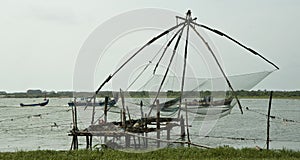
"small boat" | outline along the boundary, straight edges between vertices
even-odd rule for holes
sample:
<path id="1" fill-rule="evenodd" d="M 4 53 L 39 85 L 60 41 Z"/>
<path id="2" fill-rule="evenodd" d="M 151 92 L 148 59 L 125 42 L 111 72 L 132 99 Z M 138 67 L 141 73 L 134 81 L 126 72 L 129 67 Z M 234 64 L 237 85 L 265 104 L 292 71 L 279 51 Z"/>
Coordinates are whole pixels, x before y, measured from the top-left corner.
<path id="1" fill-rule="evenodd" d="M 214 100 L 213 102 L 211 97 L 206 97 L 202 100 L 198 100 L 200 101 L 194 100 L 191 102 L 187 102 L 187 106 L 215 106 L 226 105 L 230 104 L 233 99 L 233 97 L 228 98 L 220 100 Z"/>
<path id="2" fill-rule="evenodd" d="M 44 99 L 44 102 L 39 103 L 27 104 L 20 103 L 21 108 L 22 107 L 27 106 L 45 106 L 49 103 L 49 99 Z"/>
<path id="3" fill-rule="evenodd" d="M 187 108 L 185 108 L 184 104 L 186 103 L 184 102 L 182 107 L 181 105 L 181 110 L 187 111 L 191 113 L 194 113 L 202 115 L 209 115 L 226 114 L 230 113 L 230 112 L 234 105 L 231 105 L 231 103 L 233 99 L 233 97 L 228 98 L 219 100 L 212 100 L 212 98 L 211 97 L 207 97 L 202 100 L 198 101 L 199 100 L 195 100 L 191 102 L 186 102 Z M 166 103 L 161 103 L 163 104 L 163 108 L 161 108 L 162 115 L 171 115 L 177 111 L 178 111 L 179 107 L 175 101 L 178 99 L 174 99 L 169 102 L 169 101 Z M 165 105 L 165 104 L 169 104 L 170 105 Z"/>
<path id="4" fill-rule="evenodd" d="M 73 102 L 75 101 L 68 102 L 68 106 L 76 106 L 74 105 L 79 106 L 94 106 L 94 105 L 93 101 L 90 101 L 86 99 L 80 101 L 76 101 L 76 103 Z M 108 100 L 108 106 L 112 107 L 113 106 L 117 103 L 118 99 L 118 95 L 117 97 Z M 105 102 L 103 101 L 97 101 L 99 102 L 95 102 L 95 106 L 104 106 L 105 104 Z"/>

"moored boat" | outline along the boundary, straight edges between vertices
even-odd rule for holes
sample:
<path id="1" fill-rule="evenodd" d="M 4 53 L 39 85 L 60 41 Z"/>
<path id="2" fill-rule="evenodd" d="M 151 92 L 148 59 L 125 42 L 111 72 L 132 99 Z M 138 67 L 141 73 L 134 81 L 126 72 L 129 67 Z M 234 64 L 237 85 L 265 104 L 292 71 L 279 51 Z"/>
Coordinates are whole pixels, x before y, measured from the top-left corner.
<path id="1" fill-rule="evenodd" d="M 38 103 L 26 104 L 20 103 L 21 108 L 22 107 L 29 106 L 45 106 L 49 103 L 49 99 L 44 99 L 44 102 Z"/>
<path id="2" fill-rule="evenodd" d="M 84 99 L 84 100 L 73 102 L 75 101 L 68 102 L 68 106 L 76 106 L 74 105 L 79 106 L 103 106 L 106 104 L 104 103 L 106 102 L 102 101 L 95 102 L 95 105 L 93 101 L 89 101 L 88 99 Z M 108 106 L 113 106 L 117 103 L 118 99 L 118 95 L 117 97 L 108 100 Z"/>

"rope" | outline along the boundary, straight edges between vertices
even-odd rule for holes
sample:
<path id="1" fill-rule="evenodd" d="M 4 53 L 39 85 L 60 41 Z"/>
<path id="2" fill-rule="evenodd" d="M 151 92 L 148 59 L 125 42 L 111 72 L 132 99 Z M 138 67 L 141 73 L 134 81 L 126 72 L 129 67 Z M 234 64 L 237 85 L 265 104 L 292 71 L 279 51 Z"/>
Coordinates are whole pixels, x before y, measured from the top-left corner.
<path id="1" fill-rule="evenodd" d="M 277 116 L 271 115 L 270 114 L 270 118 L 273 119 L 279 119 L 283 121 L 284 122 L 289 122 L 300 123 L 300 121 L 289 119 Z M 255 113 L 268 117 L 268 115 L 257 111 L 255 110 L 253 110 L 248 107 L 246 107 L 246 110 L 251 112 Z"/>

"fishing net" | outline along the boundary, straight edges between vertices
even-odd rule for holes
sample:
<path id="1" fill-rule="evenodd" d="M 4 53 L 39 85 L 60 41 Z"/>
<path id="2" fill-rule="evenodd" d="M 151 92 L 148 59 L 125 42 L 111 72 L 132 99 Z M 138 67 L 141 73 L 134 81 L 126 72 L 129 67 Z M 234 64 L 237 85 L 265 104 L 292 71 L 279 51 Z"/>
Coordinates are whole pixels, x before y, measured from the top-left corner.
<path id="1" fill-rule="evenodd" d="M 86 107 L 80 108 L 81 112 L 85 113 L 81 119 L 84 124 L 92 124 L 86 129 L 91 132 L 107 131 L 106 135 L 117 134 L 119 136 L 113 136 L 108 140 L 104 140 L 106 144 L 113 148 L 117 149 L 122 146 L 126 148 L 130 148 L 139 146 L 139 148 L 149 150 L 148 145 L 155 148 L 159 148 L 171 145 L 170 141 L 177 141 L 179 136 L 181 141 L 185 141 L 185 132 L 186 127 L 190 126 L 192 135 L 191 140 L 198 142 L 197 135 L 206 135 L 211 129 L 218 119 L 229 114 L 234 106 L 240 102 L 236 99 L 234 90 L 250 90 L 273 71 L 257 71 L 248 73 L 242 72 L 239 74 L 231 74 L 225 70 L 229 62 L 223 61 L 223 55 L 219 54 L 217 49 L 202 28 L 207 29 L 217 34 L 228 38 L 248 51 L 259 56 L 276 68 L 278 67 L 253 50 L 243 45 L 221 32 L 196 23 L 189 13 L 183 21 L 163 32 L 154 36 L 154 37 L 144 44 L 140 45 L 145 40 L 145 34 L 138 35 L 141 32 L 135 32 L 133 40 L 129 41 L 122 36 L 118 40 L 123 40 L 125 44 L 113 42 L 102 53 L 97 65 L 93 79 L 98 87 L 95 94 L 89 96 L 94 98 L 98 94 L 103 94 L 112 97 L 117 93 L 121 96 L 114 105 L 108 107 L 109 117 L 103 117 L 104 108 Z M 128 144 L 128 137 L 134 139 L 134 145 Z M 246 68 L 245 64 L 239 64 L 236 68 Z M 239 61 L 229 56 L 230 61 Z M 86 77 L 79 77 L 84 83 Z M 93 88 L 90 84 L 86 87 Z M 78 88 L 83 87 L 78 84 Z M 141 140 L 145 144 L 140 144 Z M 96 82 L 102 82 L 100 85 Z M 108 123 L 104 123 L 106 119 Z M 138 146 L 136 141 L 139 141 Z"/>

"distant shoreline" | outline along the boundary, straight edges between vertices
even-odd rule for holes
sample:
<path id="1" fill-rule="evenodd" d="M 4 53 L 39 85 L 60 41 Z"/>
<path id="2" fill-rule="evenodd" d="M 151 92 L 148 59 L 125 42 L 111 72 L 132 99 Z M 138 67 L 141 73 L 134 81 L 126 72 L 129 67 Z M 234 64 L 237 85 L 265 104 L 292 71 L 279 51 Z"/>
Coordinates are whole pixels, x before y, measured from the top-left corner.
<path id="1" fill-rule="evenodd" d="M 73 98 L 73 93 L 72 91 L 46 92 L 47 91 L 42 92 L 39 89 L 37 93 L 25 92 L 12 93 L 0 92 L 0 98 L 46 98 L 44 97 L 51 98 Z M 237 96 L 242 99 L 268 99 L 270 94 L 270 91 L 263 90 L 253 91 L 249 91 L 239 90 L 241 91 L 236 91 Z M 276 99 L 300 99 L 300 91 L 274 91 L 273 94 L 273 98 Z M 155 93 L 157 92 L 135 91 L 131 91 L 127 93 L 131 98 L 145 98 L 152 97 L 157 94 Z M 180 92 L 176 91 L 169 91 L 167 92 L 162 92 L 163 97 L 164 97 L 172 98 L 180 96 Z M 212 94 L 210 91 L 202 91 L 200 92 L 189 92 L 189 95 L 200 95 L 196 98 L 200 97 L 209 96 Z M 102 98 L 106 96 L 111 97 L 113 97 L 112 92 L 113 91 L 102 91 L 97 94 L 97 97 Z M 222 91 L 221 91 L 217 91 L 213 93 L 213 96 L 220 97 L 225 97 L 223 96 L 229 93 Z M 76 96 L 77 97 L 87 97 L 88 94 L 90 96 L 94 94 L 92 93 L 82 92 L 78 93 L 77 91 Z M 194 98 L 195 96 L 191 97 L 189 98 Z"/>

